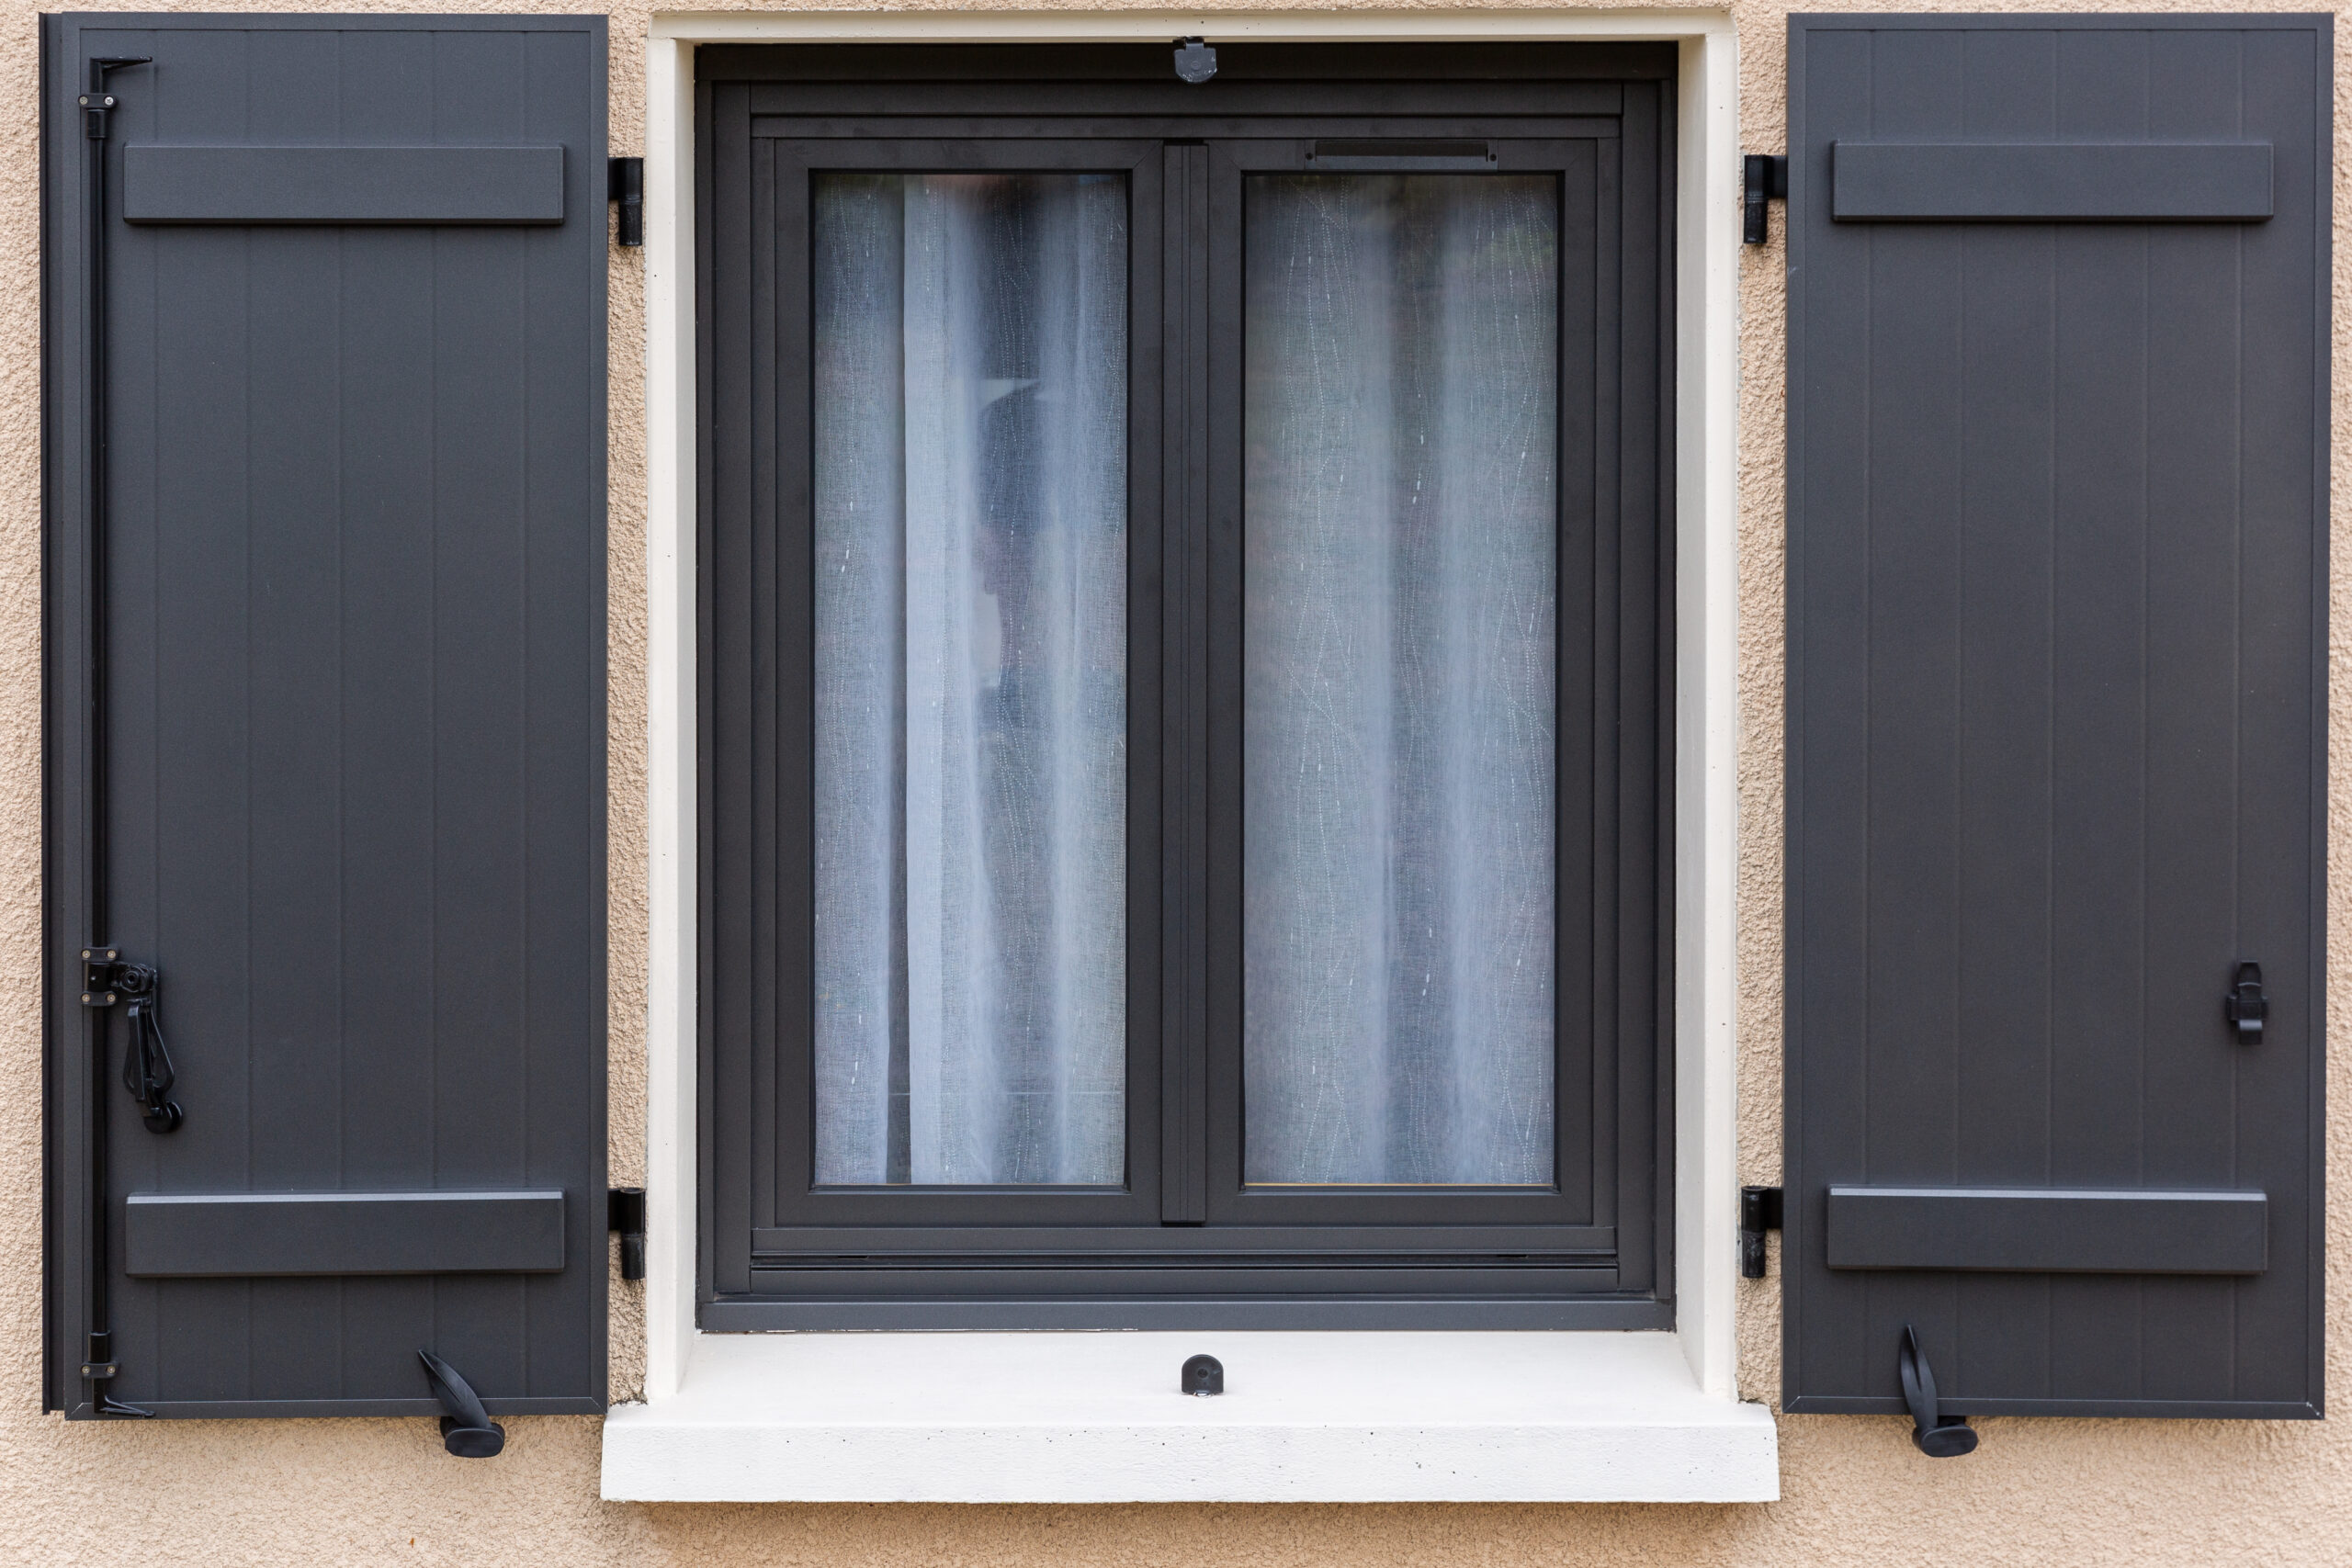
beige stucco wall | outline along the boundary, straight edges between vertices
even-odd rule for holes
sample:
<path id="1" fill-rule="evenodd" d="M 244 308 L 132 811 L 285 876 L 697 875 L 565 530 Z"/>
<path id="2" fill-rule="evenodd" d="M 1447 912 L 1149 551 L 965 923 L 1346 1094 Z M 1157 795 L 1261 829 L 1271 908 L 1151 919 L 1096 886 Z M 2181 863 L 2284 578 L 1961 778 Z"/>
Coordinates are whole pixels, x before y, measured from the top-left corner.
<path id="1" fill-rule="evenodd" d="M 0 212 L 0 1233 L 14 1239 L 15 1267 L 0 1271 L 0 1560 L 63 1563 L 797 1563 L 1315 1565 L 1437 1562 L 1510 1568 L 1557 1563 L 2352 1562 L 2352 1421 L 2267 1424 L 1986 1420 L 1978 1454 L 1954 1464 L 1920 1459 L 1897 1418 L 1782 1417 L 1783 1502 L 1742 1506 L 650 1506 L 597 1500 L 598 1421 L 582 1416 L 513 1419 L 506 1455 L 489 1464 L 447 1461 L 429 1421 L 73 1423 L 40 1414 L 40 529 L 37 210 L 26 177 Z M 1776 1180 L 1780 1150 L 1782 259 L 1776 243 L 1741 256 L 1740 1171 L 1745 1181 Z M 616 1182 L 642 1171 L 646 951 L 644 485 L 641 253 L 614 251 L 611 299 L 611 1157 Z M 2352 1362 L 2352 880 L 2342 856 L 2352 817 L 2352 723 L 2339 717 L 2333 750 L 2329 1098 L 2341 1111 L 2330 1139 L 2330 1382 L 2342 1401 Z M 2352 716 L 2352 245 L 2347 239 L 2352 28 L 2338 23 L 2333 709 Z M 1743 147 L 1782 145 L 1784 4 L 1743 0 L 1730 7 L 1740 32 Z M 0 119 L 13 168 L 35 168 L 37 19 L 25 0 L 0 0 Z M 639 145 L 647 6 L 612 9 L 614 150 Z M 1740 1284 L 1740 1384 L 1747 1398 L 1772 1399 L 1777 1382 L 1777 1282 Z M 637 1387 L 642 1358 L 640 1295 L 615 1283 L 615 1393 Z M 457 9 L 314 0 L 241 9 Z M 2081 0 L 2064 9 L 2253 9 Z"/>

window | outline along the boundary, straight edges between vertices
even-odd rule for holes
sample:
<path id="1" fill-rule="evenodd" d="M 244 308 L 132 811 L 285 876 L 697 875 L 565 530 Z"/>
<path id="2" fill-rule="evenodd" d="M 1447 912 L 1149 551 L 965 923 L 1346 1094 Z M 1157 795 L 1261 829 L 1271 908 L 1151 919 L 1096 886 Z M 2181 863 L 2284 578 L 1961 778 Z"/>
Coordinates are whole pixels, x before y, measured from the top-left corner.
<path id="1" fill-rule="evenodd" d="M 703 702 L 704 1326 L 1664 1326 L 1670 1323 L 1668 842 L 1670 46 L 1225 46 L 1205 86 L 1176 81 L 1165 48 L 734 48 L 698 51 Z"/>

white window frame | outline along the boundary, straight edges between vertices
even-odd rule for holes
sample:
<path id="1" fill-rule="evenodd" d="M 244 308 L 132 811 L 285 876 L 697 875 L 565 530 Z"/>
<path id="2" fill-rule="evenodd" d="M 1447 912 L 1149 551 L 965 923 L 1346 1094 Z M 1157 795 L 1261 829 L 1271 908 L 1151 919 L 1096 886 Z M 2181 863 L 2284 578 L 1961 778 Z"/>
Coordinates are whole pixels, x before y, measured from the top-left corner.
<path id="1" fill-rule="evenodd" d="M 605 1424 L 603 1495 L 610 1499 L 735 1501 L 1534 1500 L 1761 1501 L 1778 1497 L 1776 1429 L 1763 1407 L 1740 1403 L 1735 1379 L 1736 410 L 1738 172 L 1736 32 L 1723 11 L 1327 13 L 671 13 L 653 16 L 647 42 L 645 177 L 648 469 L 650 953 L 645 1404 L 615 1406 Z M 693 51 L 700 43 L 822 41 L 1159 42 L 1193 33 L 1219 41 L 1671 40 L 1679 46 L 1678 165 L 1675 1259 L 1678 1327 L 1667 1333 L 707 1334 L 696 1328 L 696 677 Z M 1176 1367 L 1195 1349 L 1225 1359 L 1229 1393 L 1191 1400 L 1175 1392 Z"/>

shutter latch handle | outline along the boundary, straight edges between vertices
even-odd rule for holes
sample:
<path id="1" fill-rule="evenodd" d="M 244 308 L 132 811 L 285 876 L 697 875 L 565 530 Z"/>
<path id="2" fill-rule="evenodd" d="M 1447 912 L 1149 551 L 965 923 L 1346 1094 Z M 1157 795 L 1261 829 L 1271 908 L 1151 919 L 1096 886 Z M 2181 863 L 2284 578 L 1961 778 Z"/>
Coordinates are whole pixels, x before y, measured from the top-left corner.
<path id="1" fill-rule="evenodd" d="M 1914 1442 L 1923 1453 L 1931 1458 L 1958 1457 L 1975 1450 L 1979 1436 L 1961 1416 L 1944 1420 L 1935 1381 L 1913 1326 L 1905 1324 L 1898 1362 L 1904 1395 L 1915 1423 Z"/>
<path id="2" fill-rule="evenodd" d="M 2261 1042 L 2267 1008 L 2260 964 L 2255 962 L 2242 961 L 2237 966 L 2234 985 L 2224 999 L 2224 1016 L 2234 1026 L 2239 1044 L 2256 1044 Z"/>
<path id="3" fill-rule="evenodd" d="M 492 1421 L 480 1398 L 455 1368 L 422 1348 L 418 1353 L 435 1397 L 447 1413 L 439 1422 L 447 1451 L 457 1457 L 493 1457 L 503 1450 L 503 1427 Z"/>
<path id="4" fill-rule="evenodd" d="M 85 987 L 80 999 L 86 1008 L 106 1009 L 126 1000 L 129 1032 L 122 1074 L 125 1087 L 141 1107 L 142 1122 L 151 1133 L 161 1134 L 175 1131 L 184 1121 L 181 1108 L 166 1097 L 175 1081 L 175 1071 L 161 1034 L 158 1013 L 160 977 L 155 967 L 122 962 L 119 948 L 92 946 L 82 949 Z"/>

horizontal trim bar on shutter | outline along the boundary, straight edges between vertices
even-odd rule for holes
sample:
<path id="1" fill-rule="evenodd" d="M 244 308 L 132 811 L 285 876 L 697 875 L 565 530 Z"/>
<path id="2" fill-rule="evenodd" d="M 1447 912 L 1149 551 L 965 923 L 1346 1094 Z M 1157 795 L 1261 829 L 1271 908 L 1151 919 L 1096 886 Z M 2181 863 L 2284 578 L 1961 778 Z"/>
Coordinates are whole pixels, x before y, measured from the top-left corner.
<path id="1" fill-rule="evenodd" d="M 128 1198 L 125 1225 L 126 1273 L 134 1277 L 229 1277 L 561 1271 L 564 1262 L 564 1197 L 561 1191 L 374 1192 L 178 1194 L 138 1193 Z"/>
<path id="2" fill-rule="evenodd" d="M 2267 1199 L 2264 1193 L 2239 1191 L 2112 1191 L 1831 1187 L 1827 1205 L 1827 1264 L 1832 1269 L 2144 1273 L 2256 1274 L 2267 1269 Z"/>
<path id="3" fill-rule="evenodd" d="M 2273 216 L 2272 149 L 2267 142 L 2188 143 L 1896 143 L 1838 141 L 1832 144 L 1832 217 L 1840 221 L 2047 221 L 2259 220 Z"/>
<path id="4" fill-rule="evenodd" d="M 136 223 L 324 224 L 558 224 L 563 218 L 563 147 L 216 147 L 132 145 L 124 153 L 123 211 L 126 220 Z"/>

